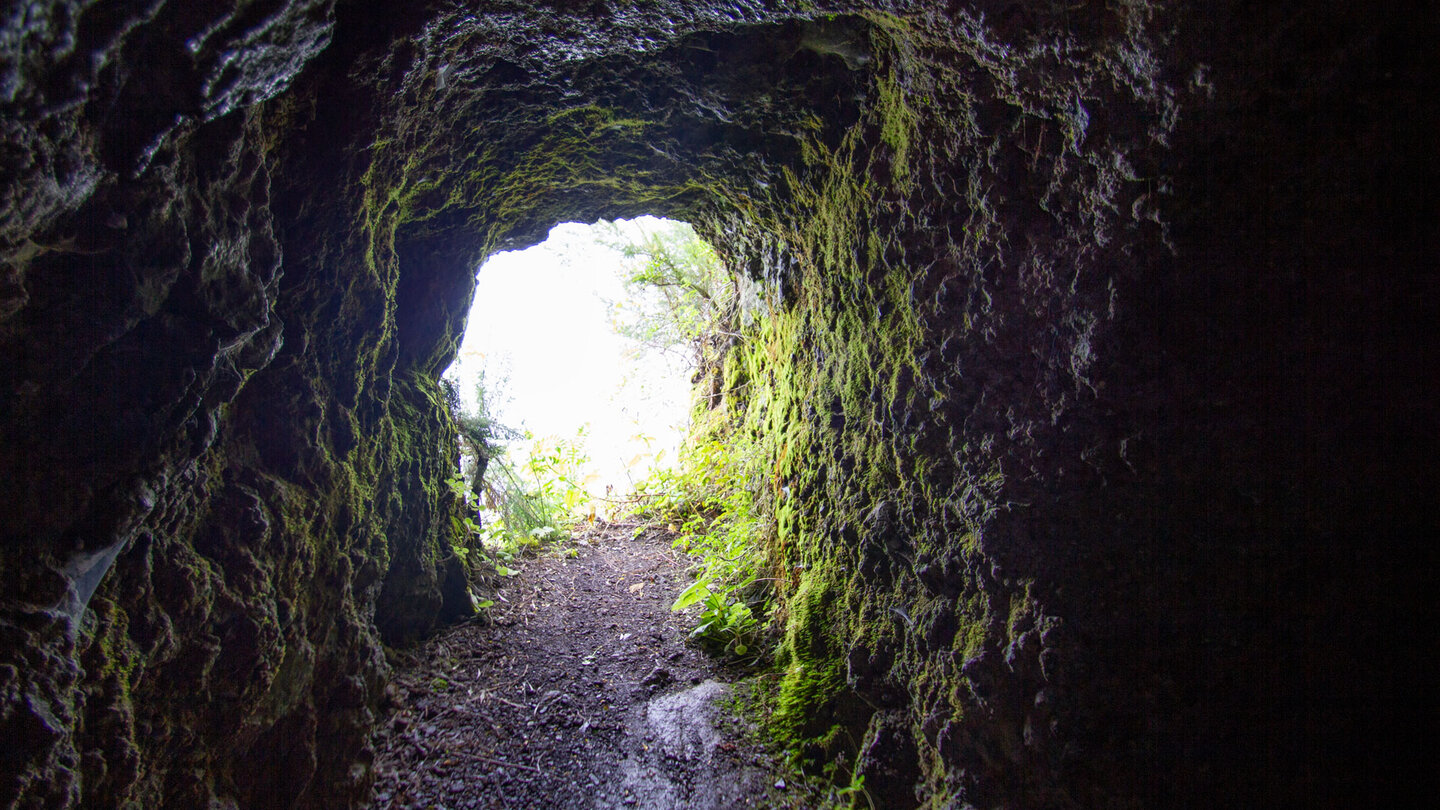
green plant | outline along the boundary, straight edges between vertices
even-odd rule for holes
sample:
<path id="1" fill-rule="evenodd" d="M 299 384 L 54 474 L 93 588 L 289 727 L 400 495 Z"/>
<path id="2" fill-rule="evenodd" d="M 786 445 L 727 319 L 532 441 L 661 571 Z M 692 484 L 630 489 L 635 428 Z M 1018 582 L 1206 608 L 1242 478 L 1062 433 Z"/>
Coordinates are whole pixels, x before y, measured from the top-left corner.
<path id="1" fill-rule="evenodd" d="M 560 514 L 552 494 L 541 485 L 527 479 L 525 468 L 517 469 L 508 457 L 502 456 L 492 466 L 489 488 L 492 494 L 487 497 L 493 516 L 489 525 L 490 535 L 504 534 L 512 544 L 520 545 L 527 538 L 533 539 L 559 531 Z"/>
<path id="2" fill-rule="evenodd" d="M 487 520 L 483 530 L 467 516 L 458 529 L 475 533 L 500 576 L 510 576 L 519 572 L 512 565 L 522 556 L 568 538 L 570 526 L 585 516 L 590 498 L 584 487 L 587 458 L 583 430 L 574 439 L 532 441 L 518 453 L 518 461 L 505 447 L 490 460 L 484 487 Z"/>
<path id="3" fill-rule="evenodd" d="M 691 631 L 691 636 L 735 656 L 745 656 L 754 642 L 757 623 L 749 606 L 739 602 L 732 602 L 729 598 L 731 590 L 722 593 L 707 592 L 701 601 L 703 608 L 698 625 Z"/>
<path id="4" fill-rule="evenodd" d="M 841 760 L 835 760 L 825 767 L 825 778 L 832 786 L 827 797 L 828 803 L 837 810 L 848 810 L 861 807 L 860 800 L 864 799 L 864 806 L 874 810 L 876 804 L 864 785 L 865 775 L 852 772 L 849 783 L 843 786 L 838 785 L 839 780 L 834 772 L 842 765 Z"/>
<path id="5" fill-rule="evenodd" d="M 689 349 L 688 360 L 696 367 L 707 362 L 706 352 L 722 337 L 733 331 L 722 326 L 733 318 L 738 299 L 737 285 L 711 246 L 686 223 L 672 222 L 660 228 L 644 231 L 626 230 L 614 222 L 598 226 L 598 240 L 631 260 L 622 279 L 629 297 L 624 301 L 609 303 L 612 328 L 619 334 L 634 340 L 641 349 L 669 353 Z"/>
<path id="6" fill-rule="evenodd" d="M 471 515 L 476 509 L 478 498 L 458 473 L 448 478 L 446 484 L 451 492 L 463 505 L 464 514 L 452 517 L 453 532 L 450 545 L 463 564 L 469 561 L 470 542 L 481 535 L 480 527 Z"/>
<path id="7" fill-rule="evenodd" d="M 677 470 L 660 470 L 637 488 L 642 505 L 636 514 L 651 523 L 673 526 L 677 535 L 672 545 L 696 558 L 695 581 L 673 602 L 672 609 L 680 612 L 697 605 L 702 606 L 692 637 L 721 654 L 757 659 L 761 625 L 752 605 L 764 601 L 753 597 L 765 592 L 762 586 L 771 579 L 760 575 L 766 568 L 759 521 L 749 484 L 752 464 L 725 443 L 714 439 L 697 441 L 686 447 Z"/>
<path id="8" fill-rule="evenodd" d="M 477 405 L 473 410 L 466 407 L 461 399 L 458 380 L 448 377 L 441 378 L 441 387 L 461 444 L 462 457 L 460 463 L 461 473 L 476 494 L 482 494 L 485 475 L 490 461 L 504 454 L 506 444 L 523 437 L 521 432 L 500 422 L 495 413 L 496 403 L 504 398 L 505 378 L 489 382 L 483 369 L 475 381 L 474 393 Z"/>
<path id="9" fill-rule="evenodd" d="M 584 462 L 583 433 L 571 442 L 534 442 L 520 463 L 511 458 L 509 444 L 529 436 L 500 423 L 490 411 L 492 401 L 483 374 L 476 385 L 477 410 L 465 409 L 454 380 L 442 380 L 447 402 L 463 447 L 460 469 L 445 482 L 461 505 L 460 514 L 453 517 L 452 547 L 463 562 L 469 562 L 472 549 L 481 549 L 498 575 L 511 577 L 519 571 L 511 565 L 523 553 L 568 536 L 565 528 L 583 505 L 583 489 L 574 481 Z"/>
<path id="10" fill-rule="evenodd" d="M 571 523 L 580 518 L 591 500 L 585 486 L 588 480 L 586 468 L 590 459 L 585 448 L 587 428 L 582 425 L 574 439 L 549 439 L 533 441 L 526 456 L 524 468 L 535 485 L 540 496 L 553 507 L 554 519 L 550 524 Z"/>

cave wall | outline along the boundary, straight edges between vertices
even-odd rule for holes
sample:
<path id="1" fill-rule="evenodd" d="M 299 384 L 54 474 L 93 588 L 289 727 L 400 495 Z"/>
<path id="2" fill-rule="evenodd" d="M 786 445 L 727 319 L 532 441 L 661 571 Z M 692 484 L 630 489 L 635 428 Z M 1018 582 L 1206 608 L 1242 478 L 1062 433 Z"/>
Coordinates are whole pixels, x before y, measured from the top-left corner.
<path id="1" fill-rule="evenodd" d="M 1420 131 L 1380 112 L 1429 81 L 1401 24 L 1334 8 L 1260 18 L 1219 6 L 1191 18 L 1183 10 L 1109 6 L 1106 14 L 923 18 L 874 18 L 875 79 L 864 118 L 837 147 L 807 149 L 796 209 L 768 235 L 792 257 L 795 293 L 734 348 L 723 373 L 740 441 L 765 454 L 760 496 L 774 516 L 773 573 L 787 582 L 776 731 L 808 762 L 850 762 L 885 806 L 1161 806 L 1342 805 L 1360 795 L 1393 795 L 1414 753 L 1390 743 L 1415 658 L 1398 639 L 1413 631 L 1427 556 L 1423 412 L 1432 409 L 1411 369 L 1433 357 L 1434 341 L 1415 332 L 1433 292 L 1433 198 L 1407 183 Z M 1380 158 L 1376 143 L 1412 157 Z"/>
<path id="2" fill-rule="evenodd" d="M 349 804 L 367 791 L 365 740 L 386 672 L 379 639 L 402 640 L 469 608 L 441 521 L 443 481 L 455 452 L 430 367 L 401 358 L 395 325 L 395 260 L 371 261 L 368 234 L 350 222 L 365 200 L 350 194 L 307 206 L 295 183 L 351 186 L 354 166 L 341 148 L 307 165 L 303 181 L 284 167 L 304 149 L 258 102 L 281 92 L 332 40 L 336 24 L 333 2 L 252 6 L 153 4 L 141 9 L 79 3 L 18 10 L 7 20 L 6 313 L 4 332 L 4 573 L 19 583 L 5 593 L 4 730 L 8 740 L 0 802 L 7 806 L 289 806 L 297 797 L 322 807 Z"/>
<path id="3" fill-rule="evenodd" d="M 449 548 L 445 487 L 456 450 L 434 379 L 454 354 L 482 256 L 536 242 L 555 221 L 653 213 L 691 220 L 763 293 L 722 371 L 732 441 L 757 453 L 785 670 L 772 731 L 804 760 L 852 763 L 884 806 L 1168 806 L 1379 795 L 1416 755 L 1387 744 L 1410 658 L 1387 645 L 1386 631 L 1425 635 L 1411 603 L 1432 559 L 1406 539 L 1429 525 L 1427 368 L 1434 367 L 1435 164 L 1427 158 L 1436 82 L 1420 47 L 1437 29 L 1425 5 L 1374 12 L 1332 2 L 1265 11 L 1237 3 L 941 4 L 361 3 L 60 3 L 6 10 L 0 42 L 0 255 L 0 576 L 0 734 L 0 804 L 7 806 L 349 806 L 363 803 L 370 781 L 366 738 L 384 695 L 383 643 L 401 644 L 469 610 L 463 572 Z"/>

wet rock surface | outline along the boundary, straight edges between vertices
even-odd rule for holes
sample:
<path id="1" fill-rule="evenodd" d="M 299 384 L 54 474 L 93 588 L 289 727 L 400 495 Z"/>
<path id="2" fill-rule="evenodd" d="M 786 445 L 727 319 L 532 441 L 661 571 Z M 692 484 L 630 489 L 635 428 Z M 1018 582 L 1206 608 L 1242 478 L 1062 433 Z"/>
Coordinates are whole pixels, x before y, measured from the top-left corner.
<path id="1" fill-rule="evenodd" d="M 578 535 L 573 558 L 561 550 L 524 562 L 521 572 L 497 591 L 486 621 L 447 630 L 403 658 L 396 669 L 390 712 L 376 738 L 376 808 L 637 808 L 644 810 L 817 807 L 814 798 L 785 782 L 775 763 L 755 742 L 751 725 L 725 709 L 735 674 L 723 671 L 705 653 L 686 644 L 687 621 L 668 607 L 689 581 L 685 560 L 669 548 L 667 535 L 656 531 L 635 540 L 631 526 L 602 524 Z"/>

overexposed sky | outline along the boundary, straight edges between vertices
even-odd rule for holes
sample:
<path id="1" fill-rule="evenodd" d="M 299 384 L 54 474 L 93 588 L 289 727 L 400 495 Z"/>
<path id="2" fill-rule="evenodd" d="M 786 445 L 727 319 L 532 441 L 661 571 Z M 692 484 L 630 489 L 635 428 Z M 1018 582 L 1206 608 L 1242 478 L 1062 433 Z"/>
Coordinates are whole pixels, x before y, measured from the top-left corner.
<path id="1" fill-rule="evenodd" d="M 594 240 L 590 224 L 565 223 L 555 226 L 545 242 L 530 249 L 493 255 L 479 270 L 476 296 L 459 356 L 447 374 L 458 377 L 467 405 L 474 406 L 474 379 L 484 369 L 498 417 L 506 425 L 526 429 L 538 437 L 573 438 L 582 425 L 587 425 L 587 446 L 598 475 L 591 493 L 603 495 L 605 483 L 615 484 L 616 494 L 629 490 L 629 479 L 643 479 L 647 458 L 664 447 L 663 462 L 672 461 L 688 416 L 690 370 L 677 360 L 650 355 L 637 359 L 626 356 L 634 343 L 615 334 L 608 323 L 606 300 L 621 301 L 626 297 L 621 278 L 624 257 Z M 650 229 L 664 221 L 645 216 L 624 226 L 637 229 Z M 494 394 L 497 381 L 505 383 L 498 403 Z M 651 438 L 649 444 L 635 437 L 642 434 Z"/>

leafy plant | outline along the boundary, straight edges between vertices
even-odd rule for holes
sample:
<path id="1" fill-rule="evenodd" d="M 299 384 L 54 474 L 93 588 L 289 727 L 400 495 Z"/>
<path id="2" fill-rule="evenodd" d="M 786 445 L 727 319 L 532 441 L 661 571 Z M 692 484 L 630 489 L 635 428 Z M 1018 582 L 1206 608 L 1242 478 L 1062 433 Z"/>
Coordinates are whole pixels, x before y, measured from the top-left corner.
<path id="1" fill-rule="evenodd" d="M 873 799 L 864 785 L 865 779 L 864 775 L 852 772 L 849 783 L 843 786 L 839 786 L 839 781 L 833 772 L 840 764 L 840 760 L 835 760 L 827 767 L 825 777 L 833 786 L 828 797 L 831 806 L 837 808 L 861 808 L 860 802 L 863 798 L 865 807 L 873 809 L 875 804 Z"/>
<path id="2" fill-rule="evenodd" d="M 477 495 L 482 494 L 486 471 L 491 460 L 503 455 L 507 444 L 523 437 L 521 431 L 503 424 L 495 414 L 496 404 L 504 398 L 505 379 L 488 380 L 483 369 L 475 381 L 474 393 L 477 405 L 473 410 L 466 407 L 461 399 L 458 381 L 449 377 L 441 378 L 441 386 L 461 444 L 460 468 L 462 476 L 471 483 L 471 488 Z"/>
<path id="3" fill-rule="evenodd" d="M 687 359 L 696 367 L 705 363 L 708 345 L 729 332 L 721 326 L 733 317 L 738 298 L 736 283 L 715 252 L 688 224 L 672 222 L 661 228 L 642 232 L 624 230 L 619 223 L 602 224 L 600 241 L 631 260 L 623 282 L 630 297 L 622 302 L 609 302 L 612 327 L 618 334 L 631 339 L 643 349 L 667 353 L 689 350 Z"/>
<path id="4" fill-rule="evenodd" d="M 582 426 L 574 439 L 547 439 L 532 442 L 524 463 L 524 468 L 538 488 L 539 495 L 553 506 L 556 519 L 552 524 L 569 523 L 578 519 L 589 504 L 590 498 L 586 486 L 591 477 L 587 472 L 589 457 L 585 449 L 586 428 Z"/>
<path id="5" fill-rule="evenodd" d="M 766 581 L 758 517 L 747 481 L 752 464 L 726 444 L 712 439 L 691 444 L 683 454 L 678 470 L 660 470 L 638 488 L 643 505 L 636 514 L 652 523 L 673 526 L 677 534 L 674 546 L 696 557 L 696 580 L 673 602 L 672 609 L 679 612 L 700 604 L 701 611 L 691 636 L 718 652 L 739 657 L 755 657 L 761 627 L 747 594 L 762 592 Z"/>
<path id="6" fill-rule="evenodd" d="M 704 609 L 701 614 L 699 623 L 692 631 L 692 636 L 736 656 L 744 656 L 749 652 L 758 625 L 749 606 L 739 602 L 731 602 L 724 594 L 711 592 L 702 601 Z"/>
<path id="7" fill-rule="evenodd" d="M 476 509 L 478 498 L 460 475 L 456 474 L 447 479 L 446 484 L 452 493 L 463 505 L 463 514 L 452 518 L 454 532 L 451 539 L 452 548 L 463 564 L 469 561 L 470 542 L 481 535 L 479 524 L 470 516 Z"/>
<path id="8" fill-rule="evenodd" d="M 455 381 L 443 380 L 447 402 L 463 448 L 458 470 L 446 484 L 462 505 L 461 514 L 453 518 L 452 546 L 462 561 L 469 562 L 471 549 L 480 548 L 498 575 L 511 577 L 519 571 L 511 565 L 525 552 L 569 536 L 566 527 L 582 503 L 573 472 L 584 464 L 583 435 L 570 443 L 535 443 L 521 461 L 513 460 L 509 445 L 529 436 L 500 423 L 491 411 L 493 399 L 483 374 L 476 385 L 477 408 L 471 411 L 462 404 Z"/>

